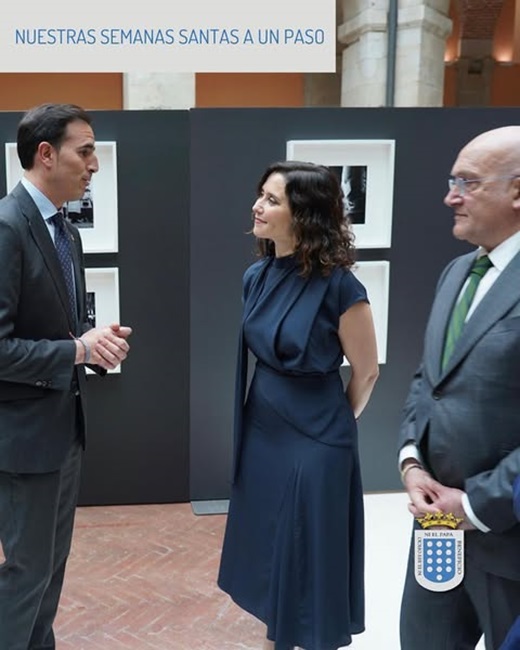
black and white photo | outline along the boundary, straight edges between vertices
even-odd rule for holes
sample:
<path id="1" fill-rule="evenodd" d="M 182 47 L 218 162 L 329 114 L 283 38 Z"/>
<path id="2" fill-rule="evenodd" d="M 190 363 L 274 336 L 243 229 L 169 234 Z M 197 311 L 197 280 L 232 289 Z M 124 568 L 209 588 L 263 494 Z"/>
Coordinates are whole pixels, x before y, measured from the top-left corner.
<path id="1" fill-rule="evenodd" d="M 114 267 L 107 268 L 88 268 L 85 270 L 87 297 L 87 315 L 89 321 L 94 327 L 96 323 L 105 324 L 118 323 L 120 319 L 119 310 L 119 275 L 118 268 Z M 113 370 L 109 370 L 109 373 L 121 373 L 121 366 L 119 365 Z"/>
<path id="2" fill-rule="evenodd" d="M 287 142 L 286 156 L 288 160 L 299 160 L 328 166 L 337 176 L 344 193 L 345 214 L 352 223 L 357 248 L 387 248 L 391 247 L 393 200 L 395 140 L 292 140 Z"/>
<path id="3" fill-rule="evenodd" d="M 99 164 L 99 170 L 92 178 L 90 183 L 81 199 L 64 204 L 64 214 L 69 221 L 81 229 L 81 239 L 85 253 L 106 253 L 118 251 L 118 216 L 117 171 L 117 147 L 114 141 L 96 142 L 96 154 Z M 23 172 L 17 154 L 16 143 L 12 142 L 5 143 L 6 177 L 7 192 L 11 191 L 21 179 Z"/>

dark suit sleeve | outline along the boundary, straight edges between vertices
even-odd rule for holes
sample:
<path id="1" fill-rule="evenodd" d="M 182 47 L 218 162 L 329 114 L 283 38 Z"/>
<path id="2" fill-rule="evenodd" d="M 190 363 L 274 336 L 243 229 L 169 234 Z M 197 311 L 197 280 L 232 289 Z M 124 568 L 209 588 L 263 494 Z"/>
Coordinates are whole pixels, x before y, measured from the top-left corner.
<path id="1" fill-rule="evenodd" d="M 22 241 L 19 234 L 10 224 L 0 218 L 0 381 L 5 381 L 61 390 L 70 389 L 75 357 L 75 345 L 73 341 L 63 340 L 54 341 L 45 339 L 39 340 L 27 338 L 18 338 L 16 332 L 16 321 L 21 291 L 37 290 L 37 286 L 32 288 L 23 275 L 24 254 Z M 42 319 L 49 318 L 49 314 L 41 314 Z"/>
<path id="2" fill-rule="evenodd" d="M 422 363 L 414 374 L 403 411 L 403 420 L 399 434 L 399 450 L 407 444 L 417 444 L 416 415 L 416 408 L 418 399 L 422 391 L 423 380 L 422 371 Z"/>
<path id="3" fill-rule="evenodd" d="M 479 519 L 495 533 L 502 533 L 518 523 L 518 519 L 515 515 L 514 506 L 513 484 L 520 471 L 520 448 L 512 451 L 493 469 L 468 478 L 465 483 L 465 488 L 471 507 Z"/>
<path id="4" fill-rule="evenodd" d="M 518 616 L 516 620 L 503 643 L 498 650 L 518 650 L 520 647 L 520 616 Z"/>
<path id="5" fill-rule="evenodd" d="M 520 519 L 520 473 L 516 478 L 513 485 L 514 504 L 514 508 L 517 519 Z"/>
<path id="6" fill-rule="evenodd" d="M 398 445 L 399 451 L 404 446 L 411 443 L 418 444 L 418 438 L 419 432 L 417 431 L 416 422 L 417 406 L 421 398 L 428 389 L 428 382 L 424 377 L 424 351 L 423 358 L 413 377 L 403 411 L 403 419 L 399 435 L 399 440 Z M 451 268 L 455 262 L 455 260 L 447 265 L 439 277 L 435 291 L 435 296 L 439 292 Z"/>

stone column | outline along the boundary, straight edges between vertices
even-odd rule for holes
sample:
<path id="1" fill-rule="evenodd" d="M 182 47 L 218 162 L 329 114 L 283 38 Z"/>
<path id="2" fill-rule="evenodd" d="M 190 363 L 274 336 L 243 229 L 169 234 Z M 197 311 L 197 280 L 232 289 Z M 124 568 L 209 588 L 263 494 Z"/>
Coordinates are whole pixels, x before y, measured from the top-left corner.
<path id="1" fill-rule="evenodd" d="M 449 9 L 449 0 L 429 0 L 425 2 L 416 0 L 400 0 L 399 5 L 396 70 L 395 106 L 442 106 L 444 90 L 444 56 L 447 38 L 451 32 L 452 22 L 447 16 Z"/>
<path id="2" fill-rule="evenodd" d="M 388 0 L 342 0 L 342 23 L 338 28 L 338 41 L 344 46 L 342 63 L 341 105 L 353 107 L 384 105 L 385 101 L 387 54 L 387 18 Z"/>
<path id="3" fill-rule="evenodd" d="M 451 30 L 451 21 L 447 16 L 450 0 L 399 0 L 398 9 L 397 42 L 395 56 L 395 81 L 394 104 L 398 106 L 441 106 L 443 99 L 445 41 Z M 345 46 L 342 59 L 342 79 L 341 106 L 380 106 L 385 104 L 386 96 L 388 49 L 387 29 L 389 0 L 343 0 L 342 11 L 342 23 L 338 29 L 338 40 Z"/>
<path id="4" fill-rule="evenodd" d="M 195 74 L 189 73 L 124 73 L 123 78 L 123 109 L 188 109 L 195 106 Z"/>

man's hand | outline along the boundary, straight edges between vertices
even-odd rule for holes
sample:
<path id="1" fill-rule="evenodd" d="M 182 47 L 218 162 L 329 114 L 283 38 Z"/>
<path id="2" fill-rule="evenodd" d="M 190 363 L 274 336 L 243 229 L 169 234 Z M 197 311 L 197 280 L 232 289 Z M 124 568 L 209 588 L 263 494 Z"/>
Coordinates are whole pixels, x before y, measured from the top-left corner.
<path id="1" fill-rule="evenodd" d="M 84 363 L 86 362 L 98 365 L 108 370 L 113 369 L 119 365 L 127 356 L 130 348 L 126 339 L 131 335 L 132 331 L 130 327 L 122 326 L 118 324 L 112 324 L 109 326 L 92 328 L 82 335 L 78 341 L 80 358 L 76 357 L 76 363 Z M 84 347 L 83 342 L 87 347 L 84 352 L 82 359 L 81 357 L 81 347 Z M 87 361 L 86 358 L 86 349 L 91 353 Z"/>
<path id="2" fill-rule="evenodd" d="M 466 519 L 466 514 L 463 507 L 462 500 L 464 493 L 461 489 L 443 486 L 439 493 L 439 497 L 435 500 L 433 505 L 435 506 L 437 511 L 441 511 L 445 513 L 453 513 L 455 517 L 464 519 L 457 527 L 460 530 L 474 530 L 475 526 L 470 521 Z"/>
<path id="3" fill-rule="evenodd" d="M 456 517 L 464 520 L 456 527 L 460 530 L 474 530 L 475 528 L 466 518 L 462 503 L 463 490 L 445 486 L 433 479 L 424 469 L 414 467 L 407 472 L 404 480 L 406 489 L 411 500 L 408 509 L 414 517 L 419 517 L 429 512 L 434 514 L 438 512 L 451 513 Z"/>
<path id="4" fill-rule="evenodd" d="M 116 335 L 126 339 L 132 333 L 132 329 L 126 326 L 122 326 L 118 323 L 114 323 L 109 326 Z"/>
<path id="5" fill-rule="evenodd" d="M 428 512 L 434 513 L 438 511 L 438 507 L 433 505 L 439 497 L 440 492 L 444 487 L 438 482 L 424 469 L 415 462 L 411 462 L 410 465 L 416 465 L 407 470 L 404 476 L 403 481 L 411 501 L 408 507 L 409 511 L 415 516 L 419 516 Z M 402 469 L 406 469 L 407 462 L 406 460 Z"/>

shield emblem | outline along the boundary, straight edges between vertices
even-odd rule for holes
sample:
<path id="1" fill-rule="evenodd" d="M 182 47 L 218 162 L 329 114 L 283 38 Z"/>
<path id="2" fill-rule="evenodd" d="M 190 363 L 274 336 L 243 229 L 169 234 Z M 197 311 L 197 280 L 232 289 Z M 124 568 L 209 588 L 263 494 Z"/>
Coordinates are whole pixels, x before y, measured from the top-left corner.
<path id="1" fill-rule="evenodd" d="M 439 592 L 447 591 L 454 588 L 462 582 L 464 575 L 464 534 L 462 530 L 416 530 L 414 536 L 414 571 L 417 582 L 423 587 L 429 590 Z"/>

